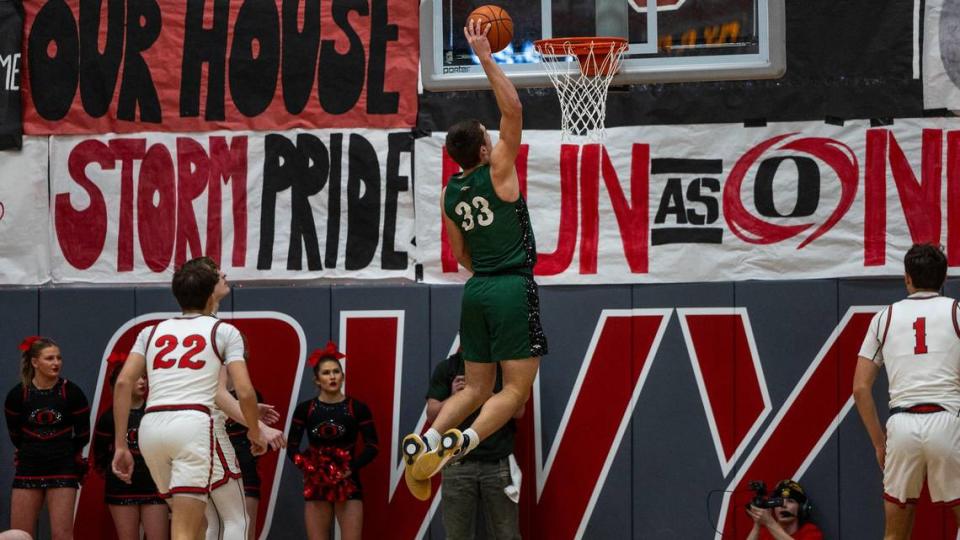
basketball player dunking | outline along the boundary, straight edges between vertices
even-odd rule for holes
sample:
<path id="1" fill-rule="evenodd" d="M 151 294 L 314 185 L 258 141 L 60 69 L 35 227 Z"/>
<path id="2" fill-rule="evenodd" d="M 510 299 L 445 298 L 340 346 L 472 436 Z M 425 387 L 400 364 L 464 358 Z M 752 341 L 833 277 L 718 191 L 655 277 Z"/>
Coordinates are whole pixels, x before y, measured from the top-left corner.
<path id="1" fill-rule="evenodd" d="M 141 331 L 115 386 L 114 403 L 116 434 L 127 434 L 130 389 L 140 376 L 146 375 L 151 386 L 139 432 L 140 449 L 160 493 L 167 498 L 172 511 L 171 536 L 172 540 L 194 540 L 204 537 L 203 519 L 217 456 L 212 414 L 223 364 L 232 379 L 255 453 L 262 453 L 265 449 L 259 424 L 256 397 L 246 368 L 242 337 L 236 328 L 209 315 L 229 292 L 224 274 L 210 265 L 208 258 L 187 261 L 174 275 L 171 288 L 184 314 Z M 112 469 L 119 477 L 128 482 L 133 464 L 125 437 L 117 435 Z"/>
<path id="2" fill-rule="evenodd" d="M 450 244 L 459 263 L 474 274 L 465 285 L 461 308 L 460 335 L 465 367 L 465 387 L 445 401 L 431 429 L 422 437 L 416 434 L 407 435 L 403 442 L 406 482 L 413 495 L 421 499 L 429 498 L 431 487 L 429 480 L 455 455 L 461 455 L 475 448 L 479 442 L 502 427 L 526 401 L 538 369 L 541 356 L 547 353 L 546 339 L 540 325 L 538 289 L 532 275 L 536 254 L 534 235 L 514 164 L 521 144 L 522 126 L 522 108 L 516 89 L 492 58 L 490 44 L 486 36 L 491 27 L 472 19 L 464 30 L 468 42 L 479 59 L 493 90 L 501 117 L 498 143 L 494 146 L 485 128 L 478 120 L 465 120 L 453 126 L 446 136 L 446 151 L 464 170 L 451 178 L 441 197 L 441 209 Z M 461 433 L 456 427 L 479 407 L 481 411 L 471 427 Z M 503 390 L 493 395 L 498 362 L 502 370 Z"/>

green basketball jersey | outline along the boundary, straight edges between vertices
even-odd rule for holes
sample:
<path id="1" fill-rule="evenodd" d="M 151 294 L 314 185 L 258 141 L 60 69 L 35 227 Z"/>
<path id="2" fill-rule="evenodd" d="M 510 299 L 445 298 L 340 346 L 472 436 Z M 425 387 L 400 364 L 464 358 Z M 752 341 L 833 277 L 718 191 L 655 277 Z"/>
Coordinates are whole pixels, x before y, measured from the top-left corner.
<path id="1" fill-rule="evenodd" d="M 516 202 L 504 202 L 496 195 L 491 178 L 489 165 L 482 165 L 468 175 L 455 174 L 450 179 L 444 195 L 443 210 L 447 216 L 457 224 L 469 249 L 474 273 L 494 273 L 515 270 L 531 272 L 536 262 L 536 247 L 527 207 L 521 195 Z"/>

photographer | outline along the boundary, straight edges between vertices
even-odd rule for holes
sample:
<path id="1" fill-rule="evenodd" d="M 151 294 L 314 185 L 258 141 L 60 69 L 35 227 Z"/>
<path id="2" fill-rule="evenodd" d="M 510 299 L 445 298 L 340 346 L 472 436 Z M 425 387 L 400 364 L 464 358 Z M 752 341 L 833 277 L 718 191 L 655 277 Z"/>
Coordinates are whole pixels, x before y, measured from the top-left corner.
<path id="1" fill-rule="evenodd" d="M 772 507 L 764 507 L 763 503 L 775 499 L 766 499 L 760 492 L 754 502 L 747 507 L 746 512 L 754 521 L 754 525 L 746 539 L 751 540 L 765 540 L 769 539 L 786 540 L 822 540 L 823 536 L 819 528 L 809 520 L 812 506 L 803 489 L 798 483 L 792 480 L 782 480 L 776 486 L 771 494 L 772 498 L 782 498 L 781 505 Z"/>

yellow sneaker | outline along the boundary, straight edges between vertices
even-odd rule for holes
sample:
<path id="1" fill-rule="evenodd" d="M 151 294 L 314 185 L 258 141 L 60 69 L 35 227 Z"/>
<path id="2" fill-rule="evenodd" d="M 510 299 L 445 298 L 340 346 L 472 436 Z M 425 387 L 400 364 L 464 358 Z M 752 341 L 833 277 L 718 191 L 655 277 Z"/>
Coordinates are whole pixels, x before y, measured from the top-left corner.
<path id="1" fill-rule="evenodd" d="M 402 444 L 402 451 L 404 466 L 404 479 L 410 493 L 418 500 L 425 501 L 429 499 L 432 493 L 432 482 L 428 479 L 418 479 L 413 476 L 413 472 L 414 466 L 418 458 L 426 452 L 426 445 L 421 436 L 417 434 L 410 434 L 403 439 Z"/>
<path id="2" fill-rule="evenodd" d="M 463 446 L 464 438 L 462 434 L 459 430 L 454 428 L 446 431 L 443 435 L 438 448 L 424 452 L 417 457 L 413 465 L 412 473 L 413 479 L 423 480 L 427 480 L 436 474 L 454 457 L 459 454 Z"/>

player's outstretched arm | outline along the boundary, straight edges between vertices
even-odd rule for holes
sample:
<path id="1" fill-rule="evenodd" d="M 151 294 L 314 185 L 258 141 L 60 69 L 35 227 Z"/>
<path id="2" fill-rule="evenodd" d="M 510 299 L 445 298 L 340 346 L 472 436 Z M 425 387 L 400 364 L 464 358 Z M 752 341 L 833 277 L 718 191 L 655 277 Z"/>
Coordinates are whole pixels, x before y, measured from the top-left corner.
<path id="1" fill-rule="evenodd" d="M 257 423 L 261 433 L 263 442 L 272 450 L 278 450 L 286 446 L 286 440 L 282 431 L 268 426 L 263 419 L 268 419 L 270 424 L 280 419 L 273 406 L 264 407 L 265 404 L 258 403 L 258 411 L 260 419 Z M 223 367 L 220 374 L 215 403 L 229 418 L 247 427 L 246 420 L 238 400 L 231 395 L 227 388 L 227 370 Z M 266 411 L 267 416 L 263 415 Z"/>
<path id="2" fill-rule="evenodd" d="M 885 451 L 886 437 L 879 419 L 872 393 L 873 385 L 880 368 L 870 359 L 862 356 L 858 358 L 853 384 L 853 395 L 858 412 L 875 449 L 877 461 L 882 470 L 885 464 Z"/>
<path id="3" fill-rule="evenodd" d="M 510 80 L 492 58 L 489 41 L 486 36 L 490 29 L 490 24 L 483 25 L 477 20 L 470 20 L 464 30 L 467 41 L 479 59 L 493 90 L 501 116 L 498 141 L 494 148 L 490 159 L 492 180 L 499 196 L 508 201 L 515 201 L 519 196 L 519 184 L 514 164 L 520 148 L 522 133 L 522 106 L 516 89 Z"/>
<path id="4" fill-rule="evenodd" d="M 244 361 L 233 361 L 226 364 L 228 374 L 233 383 L 244 421 L 244 425 L 248 428 L 247 437 L 251 442 L 254 455 L 262 454 L 266 449 L 261 437 L 259 418 L 259 413 L 257 405 L 256 393 L 253 387 Z"/>
<path id="5" fill-rule="evenodd" d="M 113 389 L 114 437 L 114 455 L 112 465 L 113 472 L 122 480 L 127 483 L 131 482 L 134 463 L 127 442 L 127 436 L 132 390 L 138 378 L 146 374 L 146 365 L 144 355 L 137 353 L 130 353 L 118 377 Z"/>

